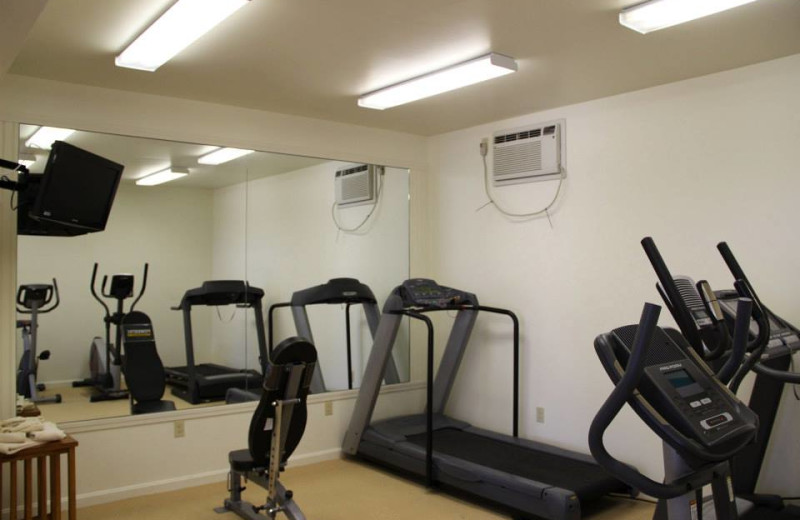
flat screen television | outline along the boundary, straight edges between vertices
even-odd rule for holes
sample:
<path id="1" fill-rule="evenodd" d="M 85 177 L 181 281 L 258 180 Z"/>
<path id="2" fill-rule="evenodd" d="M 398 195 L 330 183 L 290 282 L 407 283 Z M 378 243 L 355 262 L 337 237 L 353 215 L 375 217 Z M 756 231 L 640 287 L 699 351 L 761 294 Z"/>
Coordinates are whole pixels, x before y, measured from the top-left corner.
<path id="1" fill-rule="evenodd" d="M 29 236 L 68 237 L 81 235 L 89 233 L 89 230 L 72 226 L 68 226 L 52 222 L 35 220 L 29 216 L 30 213 L 35 203 L 43 175 L 41 174 L 26 174 L 24 178 L 24 184 L 18 195 L 17 234 L 21 236 Z"/>
<path id="2" fill-rule="evenodd" d="M 105 228 L 122 174 L 124 166 L 112 161 L 62 141 L 55 141 L 52 146 L 36 196 L 28 215 L 35 221 L 50 223 L 89 232 L 103 231 Z"/>

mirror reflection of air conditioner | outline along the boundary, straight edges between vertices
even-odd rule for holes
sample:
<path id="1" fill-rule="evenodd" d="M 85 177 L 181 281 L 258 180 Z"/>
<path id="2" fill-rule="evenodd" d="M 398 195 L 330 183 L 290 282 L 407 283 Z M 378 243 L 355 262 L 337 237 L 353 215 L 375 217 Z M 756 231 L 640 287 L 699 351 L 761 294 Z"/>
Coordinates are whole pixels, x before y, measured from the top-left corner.
<path id="1" fill-rule="evenodd" d="M 360 164 L 336 170 L 335 179 L 336 206 L 341 207 L 348 207 L 365 204 L 374 203 L 376 198 L 377 174 L 381 166 L 370 164 Z"/>
<path id="2" fill-rule="evenodd" d="M 557 179 L 564 174 L 562 159 L 564 148 L 563 132 L 565 125 L 565 119 L 541 124 L 536 124 L 510 130 L 498 131 L 493 134 L 493 170 L 492 177 L 494 185 L 499 186 L 536 181 Z"/>

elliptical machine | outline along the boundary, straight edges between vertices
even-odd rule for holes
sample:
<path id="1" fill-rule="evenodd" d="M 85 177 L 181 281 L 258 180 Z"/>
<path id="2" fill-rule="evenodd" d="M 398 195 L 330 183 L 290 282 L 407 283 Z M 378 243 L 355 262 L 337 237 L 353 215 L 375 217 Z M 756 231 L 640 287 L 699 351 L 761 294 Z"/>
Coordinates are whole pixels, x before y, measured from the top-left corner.
<path id="1" fill-rule="evenodd" d="M 22 329 L 22 336 L 24 349 L 16 375 L 17 393 L 35 403 L 59 403 L 63 400 L 60 394 L 48 397 L 39 396 L 37 392 L 45 390 L 45 384 L 37 382 L 38 363 L 50 358 L 50 350 L 44 350 L 37 355 L 38 321 L 39 314 L 47 313 L 55 309 L 60 303 L 57 281 L 53 277 L 53 284 L 26 284 L 19 287 L 16 298 L 17 305 L 16 309 L 18 313 L 30 315 L 30 320 L 16 320 L 17 327 Z M 55 297 L 55 303 L 47 307 L 52 301 Z"/>
<path id="2" fill-rule="evenodd" d="M 589 434 L 589 444 L 592 455 L 609 472 L 640 491 L 659 499 L 655 517 L 671 520 L 694 520 L 708 518 L 719 520 L 735 520 L 749 507 L 734 496 L 731 478 L 730 459 L 753 442 L 759 425 L 759 418 L 720 381 L 684 338 L 675 330 L 657 328 L 660 306 L 646 303 L 639 324 L 622 327 L 596 337 L 595 349 L 607 373 L 616 386 L 593 420 Z M 656 482 L 611 456 L 604 446 L 602 435 L 627 401 L 645 423 L 664 441 L 665 483 Z M 753 301 L 742 298 L 738 305 L 732 352 L 726 364 L 731 375 L 744 358 L 747 341 L 747 332 Z M 703 488 L 711 484 L 714 510 L 704 511 Z"/>
<path id="3" fill-rule="evenodd" d="M 135 281 L 133 274 L 115 274 L 111 276 L 111 282 L 107 292 L 108 275 L 103 275 L 100 294 L 105 298 L 116 300 L 116 311 L 112 314 L 109 307 L 98 295 L 95 288 L 98 268 L 98 264 L 94 263 L 90 286 L 91 295 L 101 304 L 105 312 L 105 343 L 99 336 L 93 339 L 90 349 L 90 377 L 81 381 L 72 382 L 74 387 L 87 386 L 94 386 L 96 391 L 90 398 L 90 402 L 124 399 L 129 397 L 129 392 L 121 387 L 122 361 L 122 325 L 126 316 L 133 312 L 134 308 L 145 292 L 148 272 L 148 263 L 144 264 L 142 287 L 126 313 L 124 309 L 124 300 L 133 297 Z M 115 342 L 111 344 L 111 324 L 115 325 Z"/>

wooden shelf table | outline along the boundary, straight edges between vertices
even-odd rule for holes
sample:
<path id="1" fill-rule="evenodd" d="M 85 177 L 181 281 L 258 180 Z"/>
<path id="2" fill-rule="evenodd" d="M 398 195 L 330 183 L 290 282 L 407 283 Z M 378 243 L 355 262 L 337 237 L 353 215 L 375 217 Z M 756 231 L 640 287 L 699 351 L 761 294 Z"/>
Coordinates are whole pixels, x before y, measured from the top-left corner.
<path id="1" fill-rule="evenodd" d="M 68 466 L 68 520 L 76 520 L 76 488 L 75 449 L 78 445 L 77 441 L 68 436 L 61 440 L 46 443 L 20 451 L 12 455 L 0 454 L 0 511 L 3 511 L 3 470 L 6 464 L 10 465 L 9 480 L 9 520 L 17 520 L 18 463 L 22 462 L 24 472 L 23 476 L 24 488 L 24 520 L 42 519 L 61 520 L 61 456 L 66 454 Z M 34 458 L 37 466 L 36 472 L 38 516 L 33 516 L 33 472 Z M 47 462 L 49 458 L 49 481 L 50 513 L 47 515 L 48 484 Z"/>

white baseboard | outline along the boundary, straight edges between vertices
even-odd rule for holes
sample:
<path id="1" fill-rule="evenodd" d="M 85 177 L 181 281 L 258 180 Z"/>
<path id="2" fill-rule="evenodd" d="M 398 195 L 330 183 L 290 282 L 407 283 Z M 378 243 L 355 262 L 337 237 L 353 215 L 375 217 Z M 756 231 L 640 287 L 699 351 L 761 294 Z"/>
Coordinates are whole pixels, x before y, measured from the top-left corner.
<path id="1" fill-rule="evenodd" d="M 148 482 L 115 488 L 79 494 L 77 498 L 77 507 L 81 508 L 142 496 L 171 491 L 213 483 L 226 481 L 228 468 L 156 481 Z M 290 460 L 289 468 L 311 464 L 341 458 L 341 449 L 337 448 L 293 456 Z M 62 499 L 62 509 L 67 507 L 66 499 Z M 220 500 L 225 497 L 221 495 Z"/>

